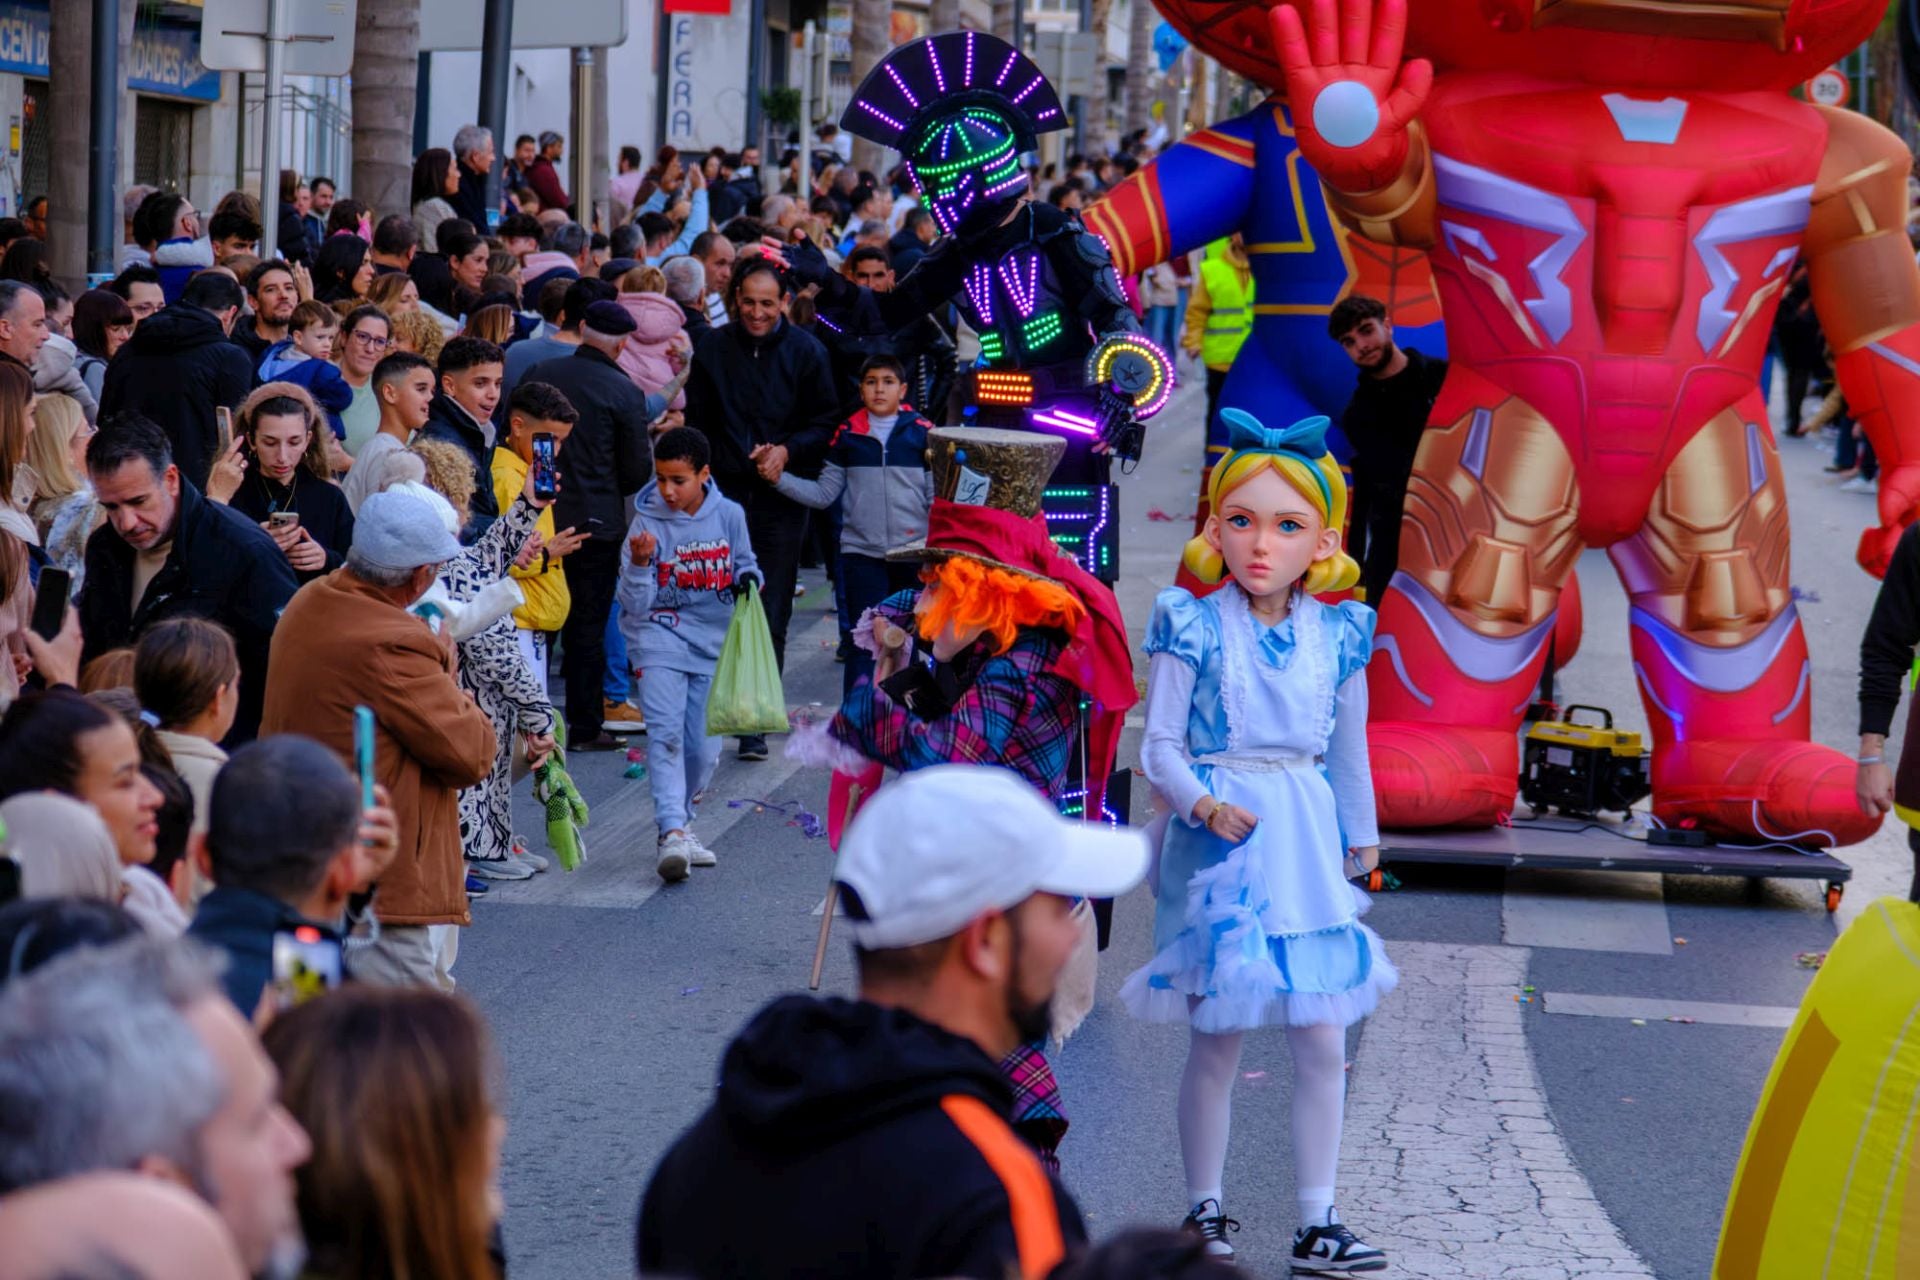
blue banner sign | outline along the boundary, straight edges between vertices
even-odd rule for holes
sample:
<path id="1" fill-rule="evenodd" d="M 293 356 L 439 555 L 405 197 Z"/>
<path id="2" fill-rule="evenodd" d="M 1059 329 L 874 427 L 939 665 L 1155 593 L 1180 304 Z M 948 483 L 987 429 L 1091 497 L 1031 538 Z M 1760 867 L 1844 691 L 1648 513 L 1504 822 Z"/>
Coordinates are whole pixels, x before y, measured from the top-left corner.
<path id="1" fill-rule="evenodd" d="M 200 37 L 198 27 L 140 21 L 135 25 L 126 73 L 127 89 L 212 102 L 220 98 L 220 74 L 205 68 L 199 61 Z M 50 18 L 47 5 L 0 0 L 0 71 L 44 79 L 49 73 Z"/>

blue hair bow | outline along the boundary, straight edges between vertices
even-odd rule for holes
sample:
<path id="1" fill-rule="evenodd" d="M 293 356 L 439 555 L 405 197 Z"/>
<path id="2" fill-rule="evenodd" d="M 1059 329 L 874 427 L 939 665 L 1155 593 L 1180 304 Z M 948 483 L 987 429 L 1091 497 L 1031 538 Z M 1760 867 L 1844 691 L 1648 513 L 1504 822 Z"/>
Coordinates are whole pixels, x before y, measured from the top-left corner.
<path id="1" fill-rule="evenodd" d="M 1221 417 L 1229 427 L 1229 456 L 1223 464 L 1239 453 L 1283 453 L 1304 461 L 1319 487 L 1327 510 L 1332 513 L 1334 504 L 1329 484 L 1317 464 L 1326 453 L 1325 436 L 1331 424 L 1329 418 L 1320 415 L 1306 418 L 1284 428 L 1267 428 L 1249 413 L 1237 408 L 1221 409 Z"/>

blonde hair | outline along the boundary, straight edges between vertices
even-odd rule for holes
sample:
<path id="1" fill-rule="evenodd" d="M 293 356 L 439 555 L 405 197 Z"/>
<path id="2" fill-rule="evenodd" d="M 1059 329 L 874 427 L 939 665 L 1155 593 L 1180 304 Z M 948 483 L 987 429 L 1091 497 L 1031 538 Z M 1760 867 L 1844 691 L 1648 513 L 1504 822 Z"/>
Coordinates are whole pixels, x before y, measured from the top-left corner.
<path id="1" fill-rule="evenodd" d="M 83 478 L 76 474 L 71 457 L 71 447 L 74 435 L 85 427 L 84 413 L 75 399 L 63 394 L 50 394 L 42 397 L 34 409 L 35 428 L 27 438 L 27 459 L 37 479 L 36 500 L 58 499 L 79 491 L 84 486 Z"/>
<path id="2" fill-rule="evenodd" d="M 415 440 L 407 450 L 421 459 L 426 471 L 425 484 L 441 495 L 454 508 L 461 526 L 465 526 L 471 517 L 470 506 L 476 487 L 475 474 L 471 458 L 459 445 L 430 438 Z"/>
<path id="3" fill-rule="evenodd" d="M 1345 529 L 1349 503 L 1346 482 L 1331 453 L 1310 462 L 1300 455 L 1262 450 L 1246 450 L 1227 455 L 1212 471 L 1207 495 L 1215 521 L 1227 495 L 1265 469 L 1273 470 L 1311 504 L 1328 529 Z M 1358 583 L 1361 568 L 1342 546 L 1333 556 L 1311 563 L 1299 586 L 1309 594 L 1335 593 Z M 1224 559 L 1204 535 L 1193 538 L 1183 551 L 1183 566 L 1203 583 L 1214 584 L 1227 575 Z"/>
<path id="4" fill-rule="evenodd" d="M 424 311 L 414 311 L 391 316 L 392 332 L 405 348 L 431 362 L 436 361 L 445 341 L 445 334 L 440 324 Z"/>
<path id="5" fill-rule="evenodd" d="M 658 267 L 650 265 L 641 265 L 629 269 L 620 276 L 617 285 L 618 292 L 624 293 L 651 292 L 664 294 L 666 290 L 666 278 L 664 272 Z"/>

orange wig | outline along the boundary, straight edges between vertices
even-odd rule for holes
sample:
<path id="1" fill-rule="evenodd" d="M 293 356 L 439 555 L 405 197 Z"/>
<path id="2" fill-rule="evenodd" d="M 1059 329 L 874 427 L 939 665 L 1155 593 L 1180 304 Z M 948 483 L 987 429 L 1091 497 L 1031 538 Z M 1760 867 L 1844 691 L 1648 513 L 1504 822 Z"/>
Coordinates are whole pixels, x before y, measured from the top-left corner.
<path id="1" fill-rule="evenodd" d="M 1050 580 L 996 568 L 973 559 L 956 556 L 922 569 L 921 580 L 935 587 L 918 617 L 920 638 L 931 641 L 950 625 L 956 634 L 977 628 L 994 639 L 996 656 L 1011 648 L 1021 627 L 1051 628 L 1075 634 L 1086 614 L 1085 606 L 1066 588 Z"/>

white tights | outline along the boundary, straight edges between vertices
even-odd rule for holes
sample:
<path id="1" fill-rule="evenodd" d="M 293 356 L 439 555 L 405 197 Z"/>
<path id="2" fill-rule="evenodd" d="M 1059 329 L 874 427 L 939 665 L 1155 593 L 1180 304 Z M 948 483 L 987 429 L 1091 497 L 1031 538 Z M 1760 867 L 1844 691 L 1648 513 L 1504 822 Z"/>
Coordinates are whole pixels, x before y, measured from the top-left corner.
<path id="1" fill-rule="evenodd" d="M 1345 1029 L 1331 1024 L 1286 1028 L 1294 1066 L 1292 1121 L 1296 1184 L 1303 1225 L 1325 1222 L 1332 1207 L 1343 1118 L 1345 1078 Z M 1190 1205 L 1210 1198 L 1223 1203 L 1222 1186 L 1230 1125 L 1231 1097 L 1244 1039 L 1241 1033 L 1214 1034 L 1192 1030 L 1190 1049 L 1179 1090 L 1178 1123 Z"/>

